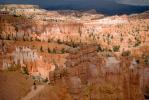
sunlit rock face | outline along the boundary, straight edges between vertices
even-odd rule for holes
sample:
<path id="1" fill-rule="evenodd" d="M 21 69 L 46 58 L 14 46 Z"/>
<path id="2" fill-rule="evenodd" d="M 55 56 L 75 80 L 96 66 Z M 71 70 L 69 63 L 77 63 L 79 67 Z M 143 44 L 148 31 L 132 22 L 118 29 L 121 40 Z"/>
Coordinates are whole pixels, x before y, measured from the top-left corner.
<path id="1" fill-rule="evenodd" d="M 70 92 L 74 98 L 79 98 L 81 97 L 76 97 L 81 95 L 81 92 L 83 89 L 83 87 L 80 87 L 80 84 L 84 86 L 86 86 L 88 84 L 94 84 L 98 82 L 99 80 L 98 81 L 99 72 L 101 72 L 100 70 L 104 62 L 103 59 L 101 59 L 98 55 L 96 50 L 96 46 L 81 46 L 79 50 L 72 50 L 70 54 L 67 58 L 66 64 L 66 68 L 67 70 L 68 76 L 70 79 L 74 79 L 75 78 L 77 80 L 78 84 L 76 82 L 75 87 L 71 85 L 68 87 L 74 91 L 72 91 Z M 70 84 L 68 83 L 72 81 L 67 81 L 67 84 Z M 75 91 L 78 91 L 76 94 Z M 79 86 L 80 88 L 78 88 Z M 81 91 L 80 90 L 81 88 Z"/>
<path id="2" fill-rule="evenodd" d="M 21 6 L 17 8 L 18 7 L 13 8 L 14 5 L 10 5 L 10 7 L 6 8 L 9 10 L 4 9 L 5 7 L 5 6 L 0 9 L 0 11 L 6 11 L 11 14 L 9 14 L 1 16 L 1 21 L 3 22 L 1 23 L 6 22 L 6 27 L 8 27 L 10 26 L 8 25 L 7 24 L 11 23 L 10 27 L 11 27 L 11 26 L 15 28 L 14 32 L 15 31 L 25 31 L 25 33 L 25 34 L 29 33 L 30 36 L 31 34 L 29 31 L 37 33 L 40 32 L 40 34 L 42 34 L 46 33 L 51 35 L 52 34 L 57 34 L 61 33 L 66 34 L 76 34 L 79 36 L 80 36 L 79 34 L 84 34 L 88 32 L 89 33 L 93 33 L 95 34 L 101 31 L 101 27 L 97 27 L 97 26 L 104 25 L 112 25 L 125 24 L 128 22 L 127 19 L 122 18 L 120 17 L 108 18 L 104 18 L 100 19 L 100 17 L 95 20 L 85 20 L 85 18 L 79 18 L 75 16 L 64 16 L 64 15 L 60 13 L 64 11 L 45 11 L 41 9 L 39 9 L 33 6 L 33 8 L 29 7 L 29 9 L 26 9 Z M 92 18 L 91 14 L 87 14 L 86 12 L 80 12 L 81 14 L 85 14 L 86 18 L 90 17 Z M 21 16 L 28 18 L 26 19 L 22 18 L 17 18 L 10 15 Z M 42 15 L 46 18 L 44 19 L 36 19 L 37 16 L 40 17 L 38 16 Z M 94 17 L 101 15 L 99 14 L 93 14 Z M 33 27 L 28 28 L 26 27 L 31 26 Z M 30 15 L 25 13 L 29 13 L 30 11 Z M 27 14 L 30 17 L 26 17 Z M 6 16 L 10 16 L 11 17 L 6 17 Z M 20 34 L 24 34 L 24 33 L 20 33 Z M 22 19 L 22 22 L 18 22 L 21 21 Z M 6 28 L 4 28 L 5 31 L 5 29 L 7 30 Z M 9 28 L 8 30 L 10 30 L 11 29 Z M 31 18 L 33 20 L 30 20 Z M 16 32 L 15 32 L 13 33 L 18 33 Z M 8 33 L 7 31 L 6 33 Z M 12 9 L 14 10 L 11 10 Z M 22 25 L 19 25 L 20 24 Z M 29 32 L 26 32 L 27 31 Z"/>
<path id="3" fill-rule="evenodd" d="M 148 97 L 149 97 L 149 91 L 148 93 L 149 89 L 149 84 L 148 86 L 149 82 L 149 69 L 147 68 L 145 68 L 142 72 L 141 79 L 141 83 L 142 91 L 143 91 L 145 96 Z"/>
<path id="4" fill-rule="evenodd" d="M 78 20 L 78 18 L 74 17 L 73 16 L 73 20 L 67 20 L 66 16 L 59 15 L 58 13 L 53 17 L 49 15 L 45 15 L 50 18 L 52 19 L 46 20 L 37 20 L 33 18 L 28 18 L 23 16 L 23 15 L 19 17 L 15 17 L 14 15 L 7 14 L 9 15 L 1 15 L 0 18 L 0 26 L 1 24 L 0 31 L 1 32 L 0 36 L 2 39 L 13 40 L 34 41 L 58 41 L 58 40 L 66 42 L 76 42 L 91 43 L 96 42 L 96 43 L 101 45 L 102 49 L 108 49 L 114 51 L 112 50 L 116 47 L 115 46 L 119 47 L 119 51 L 123 51 L 130 50 L 131 48 L 140 46 L 145 44 L 148 40 L 148 24 L 149 20 L 147 19 L 140 19 L 131 20 L 128 15 L 127 17 L 119 16 L 105 17 L 92 20 Z M 61 19 L 56 19 L 60 17 L 64 17 Z M 53 12 L 49 12 L 47 13 L 52 13 L 53 15 Z M 72 17 L 69 18 L 72 19 Z"/>
<path id="5" fill-rule="evenodd" d="M 38 52 L 36 48 L 36 50 L 31 48 L 25 43 L 20 43 L 18 44 L 18 42 L 6 41 L 2 40 L 1 42 L 0 40 L 1 44 L 1 53 L 0 55 L 1 59 L 1 63 L 0 70 L 7 70 L 11 69 L 10 70 L 18 66 L 22 68 L 21 69 L 27 68 L 29 74 L 35 76 L 40 76 L 40 77 L 45 79 L 48 78 L 49 74 L 49 72 L 54 70 L 55 69 L 55 65 L 51 62 L 47 60 L 49 59 L 47 58 L 43 55 Z M 20 44 L 22 45 L 19 46 L 19 44 Z M 27 46 L 23 45 L 26 44 Z"/>
<path id="6" fill-rule="evenodd" d="M 75 94 L 71 96 L 73 97 L 72 98 L 77 100 L 81 97 L 77 95 L 80 94 L 82 85 L 81 80 L 79 77 L 73 76 L 74 77 L 70 77 L 67 83 L 68 85 L 68 89 L 71 94 Z"/>
<path id="7" fill-rule="evenodd" d="M 106 63 L 105 68 L 104 66 L 105 69 L 103 70 L 108 70 L 106 72 L 110 71 L 109 72 L 109 73 L 111 72 L 115 73 L 114 72 L 116 73 L 120 71 L 120 67 L 119 69 L 120 65 L 120 61 L 118 60 L 114 57 L 108 57 Z"/>
<path id="8" fill-rule="evenodd" d="M 23 47 L 24 48 L 19 47 L 21 48 L 16 48 L 15 52 L 13 53 L 15 62 L 15 64 L 21 63 L 19 64 L 23 65 L 23 61 L 28 61 L 26 60 L 31 61 L 32 61 L 32 62 L 36 60 L 39 60 L 40 59 L 37 54 L 38 53 L 34 52 L 30 49 L 26 47 L 27 48 Z M 41 59 L 42 59 L 42 58 L 41 57 Z"/>
<path id="9" fill-rule="evenodd" d="M 106 100 L 104 99 L 111 100 L 119 99 L 124 100 L 143 100 L 144 98 L 141 88 L 141 83 L 139 82 L 143 82 L 141 79 L 141 73 L 140 73 L 142 69 L 139 69 L 138 66 L 135 61 L 129 62 L 132 60 L 128 58 L 124 58 L 121 60 L 119 60 L 114 57 L 110 57 L 106 59 L 106 61 L 97 56 L 96 51 L 96 47 L 92 46 L 84 46 L 77 51 L 72 51 L 71 55 L 67 56 L 66 66 L 69 79 L 74 79 L 79 80 L 81 81 L 77 81 L 72 85 L 69 85 L 69 89 L 71 89 L 71 93 L 73 97 L 77 98 L 81 97 L 83 91 L 90 91 L 89 98 L 95 99 L 99 99 Z M 67 83 L 70 84 L 72 80 L 67 80 Z M 74 90 L 74 85 L 75 83 L 76 88 Z M 89 88 L 92 90 L 85 90 Z M 100 89 L 98 90 L 94 89 L 96 88 Z M 81 84 L 83 87 L 80 87 Z M 77 93 L 74 91 L 78 91 Z M 97 91 L 96 92 L 96 93 L 93 92 Z M 80 88 L 81 88 L 81 92 L 80 89 Z"/>
<path id="10" fill-rule="evenodd" d="M 148 42 L 149 38 L 148 34 L 149 30 L 149 20 L 147 16 L 148 12 L 136 15 L 115 16 L 107 17 L 103 16 L 99 18 L 100 14 L 92 14 L 85 12 L 76 12 L 72 11 L 72 13 L 68 12 L 58 11 L 48 11 L 34 7 L 29 6 L 29 10 L 22 6 L 19 6 L 12 10 L 8 9 L 0 9 L 0 64 L 0 70 L 11 70 L 11 68 L 19 67 L 22 70 L 27 69 L 29 75 L 42 78 L 43 79 L 48 79 L 49 83 L 56 84 L 58 80 L 62 80 L 68 85 L 64 88 L 67 88 L 73 99 L 79 100 L 80 98 L 83 100 L 144 100 L 143 93 L 148 96 L 149 87 L 148 66 L 149 49 Z"/>
<path id="11" fill-rule="evenodd" d="M 32 42 L 32 43 L 27 41 L 21 42 L 23 41 L 17 41 L 1 40 L 0 43 L 1 48 L 0 51 L 1 51 L 0 55 L 1 59 L 0 61 L 1 65 L 0 66 L 0 70 L 11 70 L 16 68 L 17 67 L 21 68 L 22 71 L 25 69 L 23 68 L 27 69 L 27 73 L 31 75 L 36 77 L 36 76 L 40 77 L 44 79 L 49 79 L 49 72 L 51 72 L 55 70 L 55 65 L 57 65 L 61 67 L 62 69 L 65 65 L 64 64 L 65 60 L 63 56 L 66 56 L 63 54 L 50 54 L 50 52 L 49 50 L 51 49 L 51 53 L 53 49 L 58 51 L 59 49 L 59 53 L 62 50 L 60 45 L 57 49 L 57 47 L 56 45 L 52 45 L 55 46 L 52 48 L 49 48 L 53 46 L 49 45 L 48 47 L 48 43 L 44 42 L 45 43 Z"/>
<path id="12" fill-rule="evenodd" d="M 13 14 L 9 14 L 9 12 L 14 12 L 10 10 L 4 10 L 8 12 L 8 14 L 0 16 L 1 32 L 1 37 L 5 39 L 18 40 L 25 40 L 29 41 L 34 40 L 39 40 L 44 41 L 53 40 L 57 41 L 58 40 L 64 41 L 85 42 L 89 43 L 94 41 L 103 45 L 107 45 L 109 49 L 113 48 L 108 45 L 115 46 L 113 45 L 121 45 L 120 48 L 121 52 L 124 49 L 129 49 L 129 47 L 137 46 L 138 45 L 147 42 L 148 37 L 144 37 L 147 35 L 148 31 L 148 19 L 144 19 L 140 18 L 133 20 L 131 20 L 131 16 L 123 16 L 99 17 L 98 19 L 99 14 L 87 14 L 86 17 L 90 17 L 93 19 L 91 19 L 87 20 L 82 16 L 86 16 L 83 14 L 87 12 L 79 12 L 84 15 L 79 17 L 68 15 L 66 16 L 60 13 L 63 11 L 45 11 L 41 9 L 37 8 L 31 8 L 27 10 L 33 9 L 34 10 L 30 14 L 19 14 L 15 13 Z M 17 8 L 13 9 L 19 11 L 23 13 L 27 13 L 26 9 L 22 8 Z M 36 19 L 37 16 L 44 16 L 45 19 Z M 141 14 L 137 16 L 145 16 L 147 12 L 145 14 Z M 93 17 L 90 15 L 93 15 L 95 18 L 92 18 Z M 29 15 L 29 17 L 24 16 Z M 0 11 L 3 11 L 1 8 Z M 135 34 L 135 33 L 139 33 L 140 34 Z"/>
<path id="13" fill-rule="evenodd" d="M 5 59 L 3 60 L 3 64 L 2 69 L 7 69 L 16 65 L 20 65 L 21 68 L 25 68 L 24 67 L 28 69 L 29 74 L 35 76 L 39 76 L 44 79 L 48 78 L 49 72 L 54 70 L 55 68 L 53 64 L 51 63 L 49 63 L 45 61 L 44 60 L 36 51 L 29 49 L 31 48 L 25 47 L 16 47 L 16 48 L 10 57 L 10 58 Z"/>
<path id="14" fill-rule="evenodd" d="M 66 62 L 66 67 L 70 68 L 68 69 L 68 73 L 70 70 L 70 76 L 72 76 L 77 75 L 81 77 L 82 74 L 82 78 L 81 78 L 83 83 L 85 83 L 86 85 L 87 79 L 85 78 L 90 78 L 86 76 L 90 76 L 90 75 L 94 77 L 96 77 L 97 74 L 98 76 L 97 71 L 101 70 L 100 69 L 100 68 L 104 62 L 98 55 L 96 49 L 96 45 L 95 47 L 93 46 L 89 47 L 87 46 L 83 46 L 79 49 L 81 50 L 76 51 L 72 51 L 72 53 L 68 56 L 67 60 L 68 59 Z M 84 76 L 83 74 L 84 72 Z M 84 79 L 84 82 L 83 81 Z"/>

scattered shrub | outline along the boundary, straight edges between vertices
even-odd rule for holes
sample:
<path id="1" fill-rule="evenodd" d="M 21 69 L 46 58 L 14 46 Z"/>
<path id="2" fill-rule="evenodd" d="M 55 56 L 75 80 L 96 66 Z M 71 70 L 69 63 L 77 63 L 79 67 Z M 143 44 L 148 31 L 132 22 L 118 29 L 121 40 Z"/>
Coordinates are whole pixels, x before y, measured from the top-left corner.
<path id="1" fill-rule="evenodd" d="M 48 53 L 52 53 L 52 50 L 51 52 L 50 48 L 48 48 Z"/>
<path id="2" fill-rule="evenodd" d="M 43 78 L 42 82 L 47 83 L 48 82 L 48 78 L 44 79 Z"/>
<path id="3" fill-rule="evenodd" d="M 100 45 L 97 47 L 97 52 L 102 51 L 103 51 Z"/>
<path id="4" fill-rule="evenodd" d="M 53 53 L 56 53 L 55 47 L 53 50 Z"/>
<path id="5" fill-rule="evenodd" d="M 137 38 L 135 37 L 136 42 L 134 46 L 135 47 L 139 46 L 141 43 L 141 41 Z"/>
<path id="6" fill-rule="evenodd" d="M 140 62 L 140 60 L 137 59 L 136 62 L 138 65 Z"/>
<path id="7" fill-rule="evenodd" d="M 22 67 L 22 73 L 25 74 L 29 75 L 29 73 L 27 67 Z"/>
<path id="8" fill-rule="evenodd" d="M 134 46 L 135 47 L 139 46 L 141 43 L 141 41 L 137 40 L 137 41 Z"/>
<path id="9" fill-rule="evenodd" d="M 149 65 L 149 55 L 143 55 L 144 63 L 145 65 Z"/>
<path id="10" fill-rule="evenodd" d="M 65 49 L 63 47 L 61 50 L 62 55 L 63 54 L 65 53 Z"/>
<path id="11" fill-rule="evenodd" d="M 132 53 L 129 51 L 123 51 L 122 54 L 122 56 L 128 56 Z"/>
<path id="12" fill-rule="evenodd" d="M 43 47 L 41 45 L 40 51 L 43 52 Z"/>
<path id="13" fill-rule="evenodd" d="M 118 52 L 120 48 L 120 46 L 113 46 L 113 50 L 114 52 Z"/>
<path id="14" fill-rule="evenodd" d="M 61 40 L 59 38 L 57 41 L 58 44 L 62 44 Z"/>

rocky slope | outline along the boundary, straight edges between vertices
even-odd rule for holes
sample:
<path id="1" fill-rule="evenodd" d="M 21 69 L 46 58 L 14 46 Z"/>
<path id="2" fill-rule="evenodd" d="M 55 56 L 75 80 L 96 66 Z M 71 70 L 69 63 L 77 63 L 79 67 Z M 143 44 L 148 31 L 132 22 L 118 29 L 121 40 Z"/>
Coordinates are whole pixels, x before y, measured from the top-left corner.
<path id="1" fill-rule="evenodd" d="M 49 84 L 56 84 L 58 80 L 63 80 L 67 86 L 65 87 L 74 99 L 83 98 L 81 99 L 113 100 L 117 99 L 124 100 L 143 100 L 143 93 L 147 96 L 149 95 L 148 92 L 149 87 L 148 85 L 149 75 L 148 77 L 149 69 L 149 44 L 148 46 L 149 38 L 149 24 L 148 11 L 140 14 L 131 15 L 111 16 L 107 16 L 97 13 L 93 10 L 84 12 L 78 11 L 48 11 L 40 8 L 36 6 L 28 5 L 1 5 L 0 10 L 0 70 L 11 70 L 16 67 L 20 67 L 23 73 L 30 74 L 28 75 L 34 76 L 35 79 L 45 81 L 49 80 Z"/>

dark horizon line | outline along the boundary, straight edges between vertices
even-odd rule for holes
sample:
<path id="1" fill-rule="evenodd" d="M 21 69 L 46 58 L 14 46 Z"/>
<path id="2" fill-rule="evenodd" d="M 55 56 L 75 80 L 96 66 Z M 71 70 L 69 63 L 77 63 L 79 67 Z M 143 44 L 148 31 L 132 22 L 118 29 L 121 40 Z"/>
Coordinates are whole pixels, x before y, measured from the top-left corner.
<path id="1" fill-rule="evenodd" d="M 149 6 L 145 6 L 141 5 L 137 6 L 135 5 L 121 4 L 113 3 L 117 6 L 113 6 L 112 8 L 112 6 L 108 8 L 109 7 L 99 6 L 98 8 L 98 4 L 83 5 L 79 4 L 66 4 L 54 5 L 44 6 L 36 4 L 29 4 L 17 3 L 16 4 L 17 5 L 32 5 L 39 6 L 39 8 L 49 10 L 74 10 L 83 11 L 87 11 L 93 9 L 94 9 L 99 13 L 101 13 L 107 15 L 119 15 L 128 14 L 128 15 L 137 13 L 141 13 L 149 10 Z M 1 5 L 15 4 L 16 3 L 14 3 L 4 3 L 0 4 Z"/>

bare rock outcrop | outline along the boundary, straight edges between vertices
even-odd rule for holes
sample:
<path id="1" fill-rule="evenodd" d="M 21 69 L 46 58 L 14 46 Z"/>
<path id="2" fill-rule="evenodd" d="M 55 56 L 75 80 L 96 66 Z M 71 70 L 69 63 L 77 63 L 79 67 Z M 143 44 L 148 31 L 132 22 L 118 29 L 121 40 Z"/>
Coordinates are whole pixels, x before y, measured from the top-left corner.
<path id="1" fill-rule="evenodd" d="M 77 51 L 72 51 L 71 55 L 67 57 L 66 65 L 67 71 L 67 83 L 72 85 L 68 85 L 68 90 L 70 90 L 72 95 L 75 99 L 82 98 L 83 98 L 83 93 L 86 93 L 86 90 L 88 94 L 86 98 L 94 99 L 109 100 L 121 99 L 122 100 L 143 100 L 144 98 L 143 94 L 141 90 L 141 86 L 140 82 L 141 80 L 140 69 L 136 66 L 138 65 L 134 65 L 130 62 L 129 62 L 128 58 L 123 58 L 123 60 L 121 61 L 115 59 L 117 58 L 111 57 L 106 60 L 106 61 L 100 58 L 96 52 L 96 47 L 92 46 L 84 46 Z M 76 79 L 75 83 L 72 82 L 73 79 Z M 75 86 L 77 88 L 74 88 L 74 84 Z M 96 87 L 97 88 L 99 89 L 97 91 Z"/>

